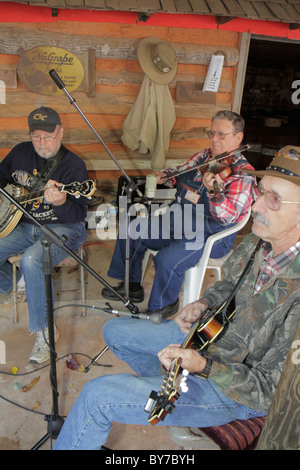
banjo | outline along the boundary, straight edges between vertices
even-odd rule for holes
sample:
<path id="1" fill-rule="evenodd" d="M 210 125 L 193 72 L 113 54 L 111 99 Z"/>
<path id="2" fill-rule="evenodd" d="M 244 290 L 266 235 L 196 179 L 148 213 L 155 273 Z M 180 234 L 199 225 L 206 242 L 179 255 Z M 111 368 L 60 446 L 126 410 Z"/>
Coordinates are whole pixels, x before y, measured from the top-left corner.
<path id="1" fill-rule="evenodd" d="M 5 238 L 17 225 L 23 214 L 21 210 L 15 207 L 5 195 L 0 195 L 0 238 Z M 9 184 L 3 189 L 20 204 L 24 204 L 25 207 L 28 202 L 35 201 L 44 198 L 44 190 L 37 191 L 29 193 L 27 188 L 22 186 Z M 96 186 L 93 180 L 88 180 L 81 183 L 77 182 L 72 183 L 57 187 L 59 191 L 65 192 L 76 197 L 82 196 L 89 198 L 96 190 Z"/>

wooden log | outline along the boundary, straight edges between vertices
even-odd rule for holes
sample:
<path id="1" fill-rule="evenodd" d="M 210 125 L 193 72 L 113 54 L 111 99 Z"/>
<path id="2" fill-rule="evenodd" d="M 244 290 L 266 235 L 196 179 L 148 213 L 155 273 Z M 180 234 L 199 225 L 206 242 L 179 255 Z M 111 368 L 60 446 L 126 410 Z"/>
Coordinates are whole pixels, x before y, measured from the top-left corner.
<path id="1" fill-rule="evenodd" d="M 115 60 L 121 58 L 129 60 L 137 60 L 137 48 L 141 38 L 134 38 L 122 37 L 121 41 L 119 37 L 96 37 L 85 35 L 78 40 L 78 33 L 71 34 L 59 33 L 55 35 L 51 32 L 34 29 L 25 28 L 18 24 L 0 24 L 0 53 L 11 54 L 18 54 L 18 48 L 22 47 L 25 51 L 34 47 L 44 45 L 61 47 L 75 54 L 82 54 L 91 49 L 94 49 L 96 58 L 107 58 L 111 60 Z M 233 67 L 237 65 L 239 58 L 239 52 L 237 48 L 217 45 L 184 44 L 169 41 L 174 49 L 178 63 L 197 64 L 208 65 L 213 54 L 221 49 L 225 56 L 224 64 L 228 67 Z"/>
<path id="2" fill-rule="evenodd" d="M 180 43 L 185 43 L 189 44 L 191 41 L 191 29 L 182 27 L 165 27 L 149 25 L 145 24 L 141 25 L 129 25 L 118 23 L 101 23 L 101 29 L 99 23 L 83 22 L 76 22 L 76 33 L 81 36 L 110 37 L 116 37 L 123 38 L 124 36 L 140 40 L 145 37 L 158 37 L 168 42 L 172 41 Z M 205 44 L 210 45 L 221 44 L 230 47 L 238 47 L 239 41 L 239 33 L 233 31 L 219 30 L 208 30 L 197 28 L 199 29 L 192 29 L 193 44 Z M 74 34 L 74 23 L 66 21 L 59 21 L 55 23 L 40 23 L 38 29 L 42 31 L 50 31 L 55 34 L 59 33 L 70 34 Z M 36 24 L 23 24 L 23 28 L 36 28 Z"/>
<path id="3" fill-rule="evenodd" d="M 176 88 L 176 103 L 189 103 L 193 102 L 211 104 L 216 105 L 216 93 L 206 92 L 202 92 L 203 84 L 187 82 L 188 81 L 178 81 Z"/>
<path id="4" fill-rule="evenodd" d="M 27 115 L 36 107 L 43 105 L 49 106 L 55 108 L 59 114 L 63 113 L 74 113 L 76 111 L 67 98 L 51 97 L 44 97 L 24 89 L 24 90 L 7 91 L 6 96 L 6 105 L 0 106 L 0 117 L 15 117 Z M 79 92 L 75 92 L 71 95 L 76 101 L 78 105 L 85 114 L 113 114 L 127 116 L 137 97 L 131 95 L 107 93 L 105 94 L 96 93 L 95 98 L 89 98 L 85 93 Z M 199 103 L 175 103 L 176 117 L 195 118 L 210 118 L 218 111 L 224 109 L 230 109 L 230 93 L 224 100 L 222 95 L 227 95 L 221 93 L 216 95 L 217 101 L 216 105 L 212 105 Z"/>
<path id="5" fill-rule="evenodd" d="M 5 84 L 6 89 L 16 89 L 17 87 L 17 77 L 16 68 L 7 66 L 6 67 L 0 66 L 0 80 L 4 82 Z"/>
<path id="6" fill-rule="evenodd" d="M 61 115 L 64 132 L 64 136 L 63 140 L 66 145 L 96 145 L 99 141 L 86 123 L 82 119 L 79 115 Z M 104 143 L 109 144 L 121 143 L 121 138 L 123 131 L 122 127 L 125 117 L 109 115 L 104 115 L 101 119 L 94 115 L 85 115 Z M 184 143 L 185 146 L 189 147 L 189 142 L 207 138 L 206 134 L 210 124 L 210 120 L 204 121 L 204 125 L 195 119 L 191 119 L 187 118 L 186 124 L 183 119 L 176 123 L 170 135 L 171 146 L 173 142 Z M 15 145 L 25 140 L 29 140 L 28 131 L 27 116 L 20 118 L 0 118 L 0 125 L 3 130 L 2 137 L 0 143 L 0 148 L 11 148 Z"/>
<path id="7" fill-rule="evenodd" d="M 68 145 L 66 146 L 84 160 L 89 171 L 105 171 L 116 170 L 118 167 L 99 143 L 98 147 L 94 147 L 93 151 L 88 151 L 87 146 L 73 145 Z M 117 149 L 112 145 L 107 145 L 110 151 L 113 155 L 120 163 L 125 170 L 147 170 L 152 171 L 151 166 L 151 159 L 149 154 L 142 155 L 137 152 L 130 151 L 124 147 L 119 146 Z M 188 146 L 188 148 L 170 148 L 167 153 L 165 168 L 173 168 L 184 163 L 186 160 L 194 154 L 207 146 L 207 140 L 199 140 L 192 146 Z M 13 147 L 7 146 L 9 147 L 0 149 L 0 159 L 3 159 Z"/>
<path id="8" fill-rule="evenodd" d="M 137 89 L 138 90 L 131 89 L 137 94 L 141 85 L 145 75 L 142 70 L 132 70 L 132 68 L 128 66 L 128 62 L 119 60 L 110 63 L 111 67 L 107 69 L 105 64 L 106 60 L 98 60 L 99 65 L 97 67 L 95 78 L 97 85 L 109 85 L 113 86 L 118 85 L 124 85 L 135 84 Z M 175 77 L 168 85 L 170 89 L 175 88 L 178 81 L 186 81 L 204 84 L 207 70 L 207 66 L 197 65 L 190 66 L 186 65 L 179 65 Z M 226 67 L 223 70 L 219 88 L 219 92 L 231 92 L 233 80 L 232 73 L 232 68 Z"/>

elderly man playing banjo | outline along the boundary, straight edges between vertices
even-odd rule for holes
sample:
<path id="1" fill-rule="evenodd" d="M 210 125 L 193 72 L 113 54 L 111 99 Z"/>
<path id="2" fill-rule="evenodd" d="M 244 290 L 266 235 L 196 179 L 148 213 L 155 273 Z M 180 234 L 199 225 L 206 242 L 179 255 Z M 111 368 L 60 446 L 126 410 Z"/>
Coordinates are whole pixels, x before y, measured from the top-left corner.
<path id="1" fill-rule="evenodd" d="M 26 210 L 41 223 L 49 226 L 60 238 L 64 234 L 67 238 L 66 246 L 75 251 L 87 237 L 84 222 L 86 215 L 86 198 L 82 196 L 77 198 L 65 191 L 67 185 L 74 182 L 81 183 L 88 179 L 86 166 L 80 158 L 62 145 L 63 129 L 59 115 L 52 108 L 42 107 L 31 112 L 28 118 L 30 141 L 20 143 L 13 148 L 0 164 L 0 185 L 2 189 L 8 188 L 20 201 L 19 194 L 23 195 L 26 187 L 27 197 L 22 196 L 22 201 L 26 203 Z M 43 329 L 47 326 L 44 276 L 42 266 L 43 249 L 41 242 L 43 235 L 40 228 L 18 210 L 7 203 L 7 198 L 1 194 L 0 210 L 8 209 L 8 214 L 2 214 L 0 241 L 0 291 L 2 303 L 8 303 L 12 297 L 12 267 L 8 260 L 11 256 L 22 253 L 18 278 L 24 276 L 29 315 L 29 331 L 36 334 L 36 341 L 30 356 L 30 362 L 40 363 L 49 359 L 49 348 L 44 338 Z M 51 260 L 53 267 L 66 257 L 66 251 L 52 243 L 50 250 Z M 33 200 L 32 192 L 37 190 L 39 197 Z M 59 333 L 55 328 L 56 341 Z M 46 337 L 48 333 L 47 327 L 45 331 Z"/>

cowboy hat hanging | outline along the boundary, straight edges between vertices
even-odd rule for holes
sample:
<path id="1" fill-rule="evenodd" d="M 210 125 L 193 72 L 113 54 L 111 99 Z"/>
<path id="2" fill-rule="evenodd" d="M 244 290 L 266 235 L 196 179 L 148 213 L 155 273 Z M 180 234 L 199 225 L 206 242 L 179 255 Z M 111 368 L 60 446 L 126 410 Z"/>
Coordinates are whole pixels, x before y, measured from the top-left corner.
<path id="1" fill-rule="evenodd" d="M 175 76 L 177 71 L 177 62 L 175 53 L 172 47 L 167 43 L 159 38 L 149 37 L 140 41 L 137 53 L 139 62 L 145 74 L 154 82 L 158 84 L 167 84 L 171 82 Z"/>

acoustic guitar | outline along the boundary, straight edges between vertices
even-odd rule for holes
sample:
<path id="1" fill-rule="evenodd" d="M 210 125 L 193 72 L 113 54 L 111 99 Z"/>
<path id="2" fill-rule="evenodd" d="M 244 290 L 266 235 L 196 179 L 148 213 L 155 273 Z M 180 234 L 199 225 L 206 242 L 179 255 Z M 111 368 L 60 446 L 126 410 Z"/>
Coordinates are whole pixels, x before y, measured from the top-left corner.
<path id="1" fill-rule="evenodd" d="M 180 357 L 172 360 L 168 373 L 164 378 L 161 389 L 159 393 L 152 391 L 145 406 L 145 411 L 149 413 L 148 420 L 152 425 L 164 420 L 168 413 L 172 413 L 175 408 L 175 402 L 180 396 L 184 392 L 188 390 L 186 383 L 188 371 L 182 369 L 181 365 L 182 361 Z M 204 349 L 216 339 L 222 332 L 235 313 L 235 308 L 233 308 L 233 301 L 225 311 L 226 301 L 220 307 L 207 309 L 203 314 L 199 321 L 194 324 L 190 332 L 181 346 L 182 349 L 189 348 L 193 348 L 199 351 Z"/>
<path id="2" fill-rule="evenodd" d="M 0 206 L 0 238 L 5 238 L 16 227 L 22 216 L 23 212 L 11 203 L 9 199 L 2 194 Z M 26 206 L 27 203 L 44 198 L 44 190 L 37 191 L 29 193 L 27 188 L 17 185 L 8 185 L 3 189 L 20 204 Z M 57 187 L 58 191 L 65 192 L 76 197 L 82 196 L 89 198 L 96 190 L 96 186 L 93 180 L 87 180 L 81 183 L 75 182 Z"/>

